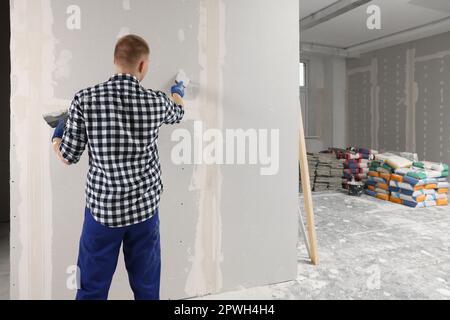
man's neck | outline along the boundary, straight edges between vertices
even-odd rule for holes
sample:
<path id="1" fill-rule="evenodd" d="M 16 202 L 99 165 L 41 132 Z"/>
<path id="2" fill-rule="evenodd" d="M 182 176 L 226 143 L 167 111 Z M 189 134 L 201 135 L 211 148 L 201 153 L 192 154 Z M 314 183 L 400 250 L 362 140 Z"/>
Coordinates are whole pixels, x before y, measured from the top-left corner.
<path id="1" fill-rule="evenodd" d="M 139 78 L 138 74 L 136 74 L 136 72 L 131 71 L 117 68 L 116 70 L 116 74 L 127 74 L 131 75 L 135 77 L 140 81 L 142 81 Z"/>

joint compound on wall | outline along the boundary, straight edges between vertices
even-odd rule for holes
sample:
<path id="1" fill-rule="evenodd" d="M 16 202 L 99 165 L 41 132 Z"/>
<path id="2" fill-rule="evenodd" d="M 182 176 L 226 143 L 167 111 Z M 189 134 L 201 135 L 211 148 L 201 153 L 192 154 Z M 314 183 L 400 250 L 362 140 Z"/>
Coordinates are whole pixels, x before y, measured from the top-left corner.
<path id="1" fill-rule="evenodd" d="M 410 49 L 407 49 L 406 53 L 405 84 L 405 92 L 407 112 L 406 127 L 406 146 L 405 151 L 410 152 L 416 152 L 416 136 L 415 123 L 416 119 L 415 115 L 416 109 L 416 105 L 418 97 L 418 85 L 415 79 L 415 68 L 416 64 L 415 59 L 415 49 L 414 48 Z"/>
<path id="2" fill-rule="evenodd" d="M 372 139 L 371 140 L 373 148 L 378 149 L 379 147 L 379 138 L 378 140 L 379 132 L 379 95 L 380 89 L 378 83 L 378 58 L 372 58 L 371 63 L 370 73 L 371 77 L 370 84 L 371 82 L 371 88 L 370 92 L 371 96 L 371 118 L 373 122 L 371 126 Z"/>
<path id="3" fill-rule="evenodd" d="M 194 254 L 191 258 L 192 266 L 186 282 L 185 291 L 190 297 L 218 292 L 222 287 L 222 274 L 220 265 L 223 259 L 222 252 L 222 226 L 220 209 L 222 176 L 219 166 L 209 166 L 205 164 L 200 164 L 195 166 L 191 184 L 191 189 L 197 189 L 199 193 L 198 199 L 199 211 L 195 243 Z M 214 1 L 202 0 L 200 4 L 199 38 L 198 38 L 200 50 L 199 57 L 199 62 L 202 68 L 200 76 L 200 87 L 203 89 L 198 97 L 201 117 L 206 128 L 219 129 L 223 127 L 223 76 L 222 72 L 225 56 L 225 37 L 224 32 L 225 28 L 224 5 L 222 1 Z"/>
<path id="4" fill-rule="evenodd" d="M 51 280 L 52 266 L 51 248 L 52 234 L 52 197 L 50 179 L 50 160 L 51 150 L 49 142 L 49 129 L 42 121 L 42 110 L 55 108 L 47 103 L 52 100 L 52 83 L 51 74 L 55 69 L 55 58 L 53 52 L 55 41 L 51 32 L 53 18 L 49 0 L 13 0 L 11 4 L 11 80 L 13 84 L 11 96 L 11 174 L 12 185 L 11 208 L 11 264 L 18 268 L 11 268 L 11 299 L 51 299 Z M 31 51 L 35 54 L 32 61 L 29 55 Z"/>

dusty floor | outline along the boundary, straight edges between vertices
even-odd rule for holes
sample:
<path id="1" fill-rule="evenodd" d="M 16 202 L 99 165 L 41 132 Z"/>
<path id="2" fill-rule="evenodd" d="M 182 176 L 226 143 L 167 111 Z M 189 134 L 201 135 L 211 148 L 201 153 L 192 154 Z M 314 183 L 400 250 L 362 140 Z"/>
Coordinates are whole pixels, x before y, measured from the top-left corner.
<path id="1" fill-rule="evenodd" d="M 0 300 L 9 300 L 9 272 L 10 268 L 9 261 L 9 223 L 0 223 Z"/>
<path id="2" fill-rule="evenodd" d="M 340 193 L 323 193 L 313 195 L 315 209 L 320 263 L 317 268 L 305 262 L 306 252 L 303 242 L 299 243 L 298 254 L 298 275 L 296 281 L 206 297 L 203 299 L 450 299 L 450 208 L 437 208 L 413 209 L 365 196 L 358 198 L 349 197 Z"/>
<path id="3" fill-rule="evenodd" d="M 320 263 L 318 267 L 311 266 L 306 259 L 306 252 L 302 239 L 298 248 L 298 275 L 295 281 L 205 297 L 202 299 L 450 299 L 450 207 L 438 208 L 413 209 L 368 197 L 355 198 L 339 193 L 322 193 L 313 195 L 315 209 Z M 0 299 L 9 299 L 9 262 L 8 225 L 0 223 Z"/>

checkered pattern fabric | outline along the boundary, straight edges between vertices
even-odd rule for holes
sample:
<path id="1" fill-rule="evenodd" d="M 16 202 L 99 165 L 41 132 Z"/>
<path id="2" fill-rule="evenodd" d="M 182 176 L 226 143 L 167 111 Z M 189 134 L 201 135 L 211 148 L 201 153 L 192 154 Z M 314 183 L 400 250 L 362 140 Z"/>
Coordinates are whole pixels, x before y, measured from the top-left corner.
<path id="1" fill-rule="evenodd" d="M 149 90 L 142 87 L 136 77 L 126 74 L 116 74 L 108 81 L 77 93 L 69 109 L 69 117 L 66 124 L 60 150 L 64 159 L 73 164 L 78 162 L 87 144 L 89 155 L 89 170 L 87 175 L 86 194 L 87 206 L 97 221 L 108 227 L 122 227 L 139 223 L 152 217 L 158 206 L 163 188 L 157 144 L 160 125 L 179 123 L 185 114 L 183 108 L 175 103 L 162 92 Z"/>

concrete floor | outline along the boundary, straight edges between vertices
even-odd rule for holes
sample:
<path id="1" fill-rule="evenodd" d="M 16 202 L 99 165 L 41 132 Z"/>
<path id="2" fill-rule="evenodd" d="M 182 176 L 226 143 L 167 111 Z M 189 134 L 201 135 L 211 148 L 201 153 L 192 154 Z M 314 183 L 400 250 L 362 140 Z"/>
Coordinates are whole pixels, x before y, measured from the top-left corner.
<path id="1" fill-rule="evenodd" d="M 202 299 L 450 299 L 450 207 L 414 209 L 375 199 L 365 195 L 360 198 L 350 197 L 340 193 L 321 193 L 313 196 L 317 229 L 320 265 L 315 267 L 305 261 L 306 251 L 301 240 L 298 249 L 298 275 L 295 281 L 205 297 Z"/>
<path id="2" fill-rule="evenodd" d="M 0 300 L 9 300 L 9 273 L 10 269 L 9 260 L 9 223 L 0 223 Z"/>
<path id="3" fill-rule="evenodd" d="M 360 198 L 350 197 L 340 193 L 321 193 L 313 195 L 317 230 L 320 263 L 316 268 L 307 262 L 305 245 L 301 239 L 298 248 L 298 275 L 296 280 L 280 284 L 241 290 L 219 295 L 206 296 L 200 299 L 432 299 L 450 299 L 450 207 L 414 209 L 379 200 L 366 196 Z M 8 241 L 9 229 L 7 224 L 0 225 L 0 299 L 9 299 L 9 246 Z"/>

